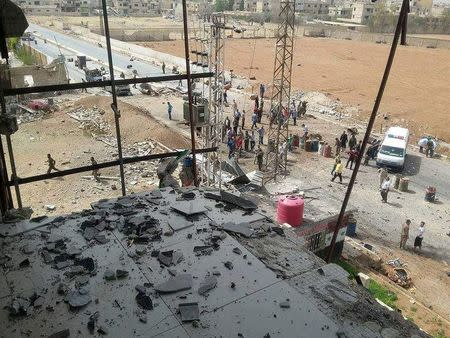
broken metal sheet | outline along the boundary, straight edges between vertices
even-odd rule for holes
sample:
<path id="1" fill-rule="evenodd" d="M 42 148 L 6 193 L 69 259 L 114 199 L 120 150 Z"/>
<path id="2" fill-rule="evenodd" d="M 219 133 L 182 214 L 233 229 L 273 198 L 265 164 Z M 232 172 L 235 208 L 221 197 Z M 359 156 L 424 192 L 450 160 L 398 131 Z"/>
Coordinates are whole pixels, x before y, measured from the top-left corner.
<path id="1" fill-rule="evenodd" d="M 0 235 L 5 237 L 9 236 L 11 237 L 29 232 L 46 226 L 52 223 L 55 217 L 50 217 L 40 222 L 32 222 L 28 220 L 10 224 L 0 224 Z"/>
<path id="2" fill-rule="evenodd" d="M 170 220 L 168 223 L 170 227 L 173 231 L 177 231 L 185 229 L 190 227 L 194 225 L 194 224 L 195 223 L 184 220 L 177 220 L 179 221 L 174 220 Z"/>
<path id="3" fill-rule="evenodd" d="M 200 316 L 198 303 L 182 303 L 179 305 L 179 309 L 181 317 L 182 322 L 188 322 L 196 320 L 199 320 Z"/>
<path id="4" fill-rule="evenodd" d="M 236 195 L 222 190 L 221 195 L 222 201 L 232 204 L 242 209 L 247 210 L 255 210 L 257 209 L 257 205 L 253 202 L 249 200 Z"/>
<path id="5" fill-rule="evenodd" d="M 229 222 L 221 225 L 220 228 L 221 228 L 225 231 L 234 233 L 242 235 L 245 237 L 250 238 L 255 233 L 253 229 L 251 227 L 249 223 L 241 223 L 237 224 Z"/>
<path id="6" fill-rule="evenodd" d="M 155 290 L 162 293 L 170 293 L 182 291 L 190 289 L 192 286 L 192 275 L 190 274 L 180 274 L 170 278 L 165 282 L 155 286 Z"/>
<path id="7" fill-rule="evenodd" d="M 187 215 L 192 215 L 201 213 L 205 213 L 207 210 L 202 204 L 197 202 L 198 201 L 177 201 L 173 203 L 171 203 L 171 208 L 182 214 Z"/>
<path id="8" fill-rule="evenodd" d="M 235 176 L 243 176 L 246 174 L 245 173 L 238 163 L 237 163 L 235 159 L 227 159 L 226 161 L 222 161 L 221 164 L 221 169 Z"/>
<path id="9" fill-rule="evenodd" d="M 205 279 L 200 285 L 198 289 L 198 293 L 201 295 L 204 295 L 209 291 L 215 288 L 217 284 L 217 278 L 214 276 L 209 276 L 205 278 Z"/>
<path id="10" fill-rule="evenodd" d="M 250 183 L 250 179 L 246 176 L 248 175 L 241 175 L 228 182 L 234 185 L 238 185 Z"/>
<path id="11" fill-rule="evenodd" d="M 324 315 L 300 293 L 293 289 L 283 281 L 279 282 L 255 292 L 201 316 L 202 329 L 196 328 L 188 323 L 182 325 L 190 335 L 210 337 L 212 336 L 243 337 L 294 337 L 335 338 L 339 327 L 330 319 Z M 289 309 L 279 308 L 278 299 L 289 299 L 291 307 Z M 240 288 L 237 280 L 236 285 L 236 291 Z"/>

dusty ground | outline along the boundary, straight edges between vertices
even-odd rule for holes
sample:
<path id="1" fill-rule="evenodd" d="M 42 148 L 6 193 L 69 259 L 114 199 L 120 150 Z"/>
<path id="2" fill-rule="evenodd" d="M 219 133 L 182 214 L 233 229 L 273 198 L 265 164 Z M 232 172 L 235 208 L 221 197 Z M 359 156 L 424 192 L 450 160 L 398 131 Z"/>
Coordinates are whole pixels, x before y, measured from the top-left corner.
<path id="1" fill-rule="evenodd" d="M 390 46 L 355 41 L 307 38 L 298 38 L 295 44 L 295 57 L 293 63 L 293 85 L 295 89 L 305 91 L 318 91 L 326 93 L 348 104 L 361 107 L 360 118 L 367 117 L 372 107 L 383 73 Z M 450 91 L 450 62 L 450 50 L 431 49 L 399 46 L 395 60 L 379 112 L 391 114 L 400 124 L 409 126 L 417 136 L 428 132 L 450 142 L 450 130 L 442 121 L 449 121 Z M 256 76 L 255 89 L 260 82 L 268 83 L 272 81 L 274 46 L 274 40 L 268 39 L 247 40 L 229 39 L 226 41 L 225 58 L 226 69 L 233 69 L 236 74 L 245 77 Z M 182 41 L 144 43 L 147 47 L 179 56 L 184 56 Z M 250 69 L 255 45 L 256 49 L 252 69 Z"/>
<path id="2" fill-rule="evenodd" d="M 49 152 L 56 161 L 56 167 L 60 169 L 66 169 L 90 164 L 90 157 L 94 156 L 98 163 L 117 159 L 117 152 L 114 148 L 94 139 L 80 128 L 78 122 L 69 117 L 66 113 L 80 106 L 87 108 L 96 106 L 105 110 L 105 118 L 111 127 L 114 136 L 114 119 L 110 107 L 111 97 L 105 96 L 87 96 L 78 100 L 78 96 L 64 97 L 71 100 L 59 103 L 62 109 L 51 114 L 45 119 L 28 123 L 22 124 L 18 132 L 12 137 L 19 178 L 45 173 L 48 167 L 46 161 L 46 156 Z M 23 205 L 32 207 L 34 211 L 34 216 L 47 213 L 44 206 L 48 204 L 55 205 L 57 209 L 51 214 L 61 214 L 89 207 L 90 203 L 99 199 L 120 196 L 120 183 L 116 181 L 103 181 L 99 183 L 89 180 L 82 179 L 81 176 L 92 174 L 88 172 L 21 186 Z M 189 143 L 187 139 L 165 128 L 139 109 L 119 101 L 119 108 L 122 114 L 121 123 L 122 140 L 124 150 L 136 142 L 149 141 L 158 141 L 171 149 L 188 147 Z M 125 170 L 128 193 L 150 188 L 158 184 L 156 177 L 141 178 L 140 171 L 148 170 L 153 172 L 154 162 L 126 165 Z M 119 177 L 119 167 L 99 170 L 102 176 Z M 166 149 L 157 148 L 154 152 L 166 152 Z M 112 184 L 116 186 L 117 190 L 111 189 Z"/>
<path id="3" fill-rule="evenodd" d="M 441 40 L 450 40 L 450 35 L 444 34 L 411 34 L 410 36 L 414 37 L 427 38 Z"/>

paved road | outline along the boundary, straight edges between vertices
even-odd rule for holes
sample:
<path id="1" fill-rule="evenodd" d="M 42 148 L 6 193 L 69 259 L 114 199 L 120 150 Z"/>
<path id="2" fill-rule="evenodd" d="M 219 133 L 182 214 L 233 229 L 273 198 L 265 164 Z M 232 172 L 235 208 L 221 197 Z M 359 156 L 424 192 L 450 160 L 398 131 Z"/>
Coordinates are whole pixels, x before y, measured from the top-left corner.
<path id="1" fill-rule="evenodd" d="M 57 42 L 61 47 L 64 55 L 72 57 L 76 54 L 83 54 L 89 57 L 93 60 L 98 60 L 107 65 L 108 65 L 108 61 L 107 52 L 105 46 L 101 47 L 97 45 L 72 36 L 60 33 L 31 23 L 27 31 L 36 32 L 41 36 L 47 39 L 48 43 L 43 45 L 50 45 L 50 42 Z M 138 60 L 130 61 L 129 57 L 113 51 L 113 62 L 116 72 L 119 70 L 124 72 L 127 78 L 131 78 L 133 75 L 132 71 L 136 70 L 139 77 L 153 76 L 158 75 L 163 75 L 160 67 L 147 62 Z M 39 41 L 35 48 L 43 48 L 44 53 L 56 53 L 51 47 L 46 46 L 42 47 Z M 167 84 L 174 87 L 178 85 L 178 81 L 170 81 Z M 132 68 L 128 69 L 128 65 L 132 65 Z M 73 51 L 69 51 L 65 48 L 69 48 Z"/>

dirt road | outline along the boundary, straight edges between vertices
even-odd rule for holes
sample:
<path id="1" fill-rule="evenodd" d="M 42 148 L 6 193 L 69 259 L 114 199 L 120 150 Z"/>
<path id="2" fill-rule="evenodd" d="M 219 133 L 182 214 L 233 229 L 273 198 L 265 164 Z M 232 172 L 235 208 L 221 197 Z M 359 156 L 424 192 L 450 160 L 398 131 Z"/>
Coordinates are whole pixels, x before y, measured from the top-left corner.
<path id="1" fill-rule="evenodd" d="M 295 89 L 305 91 L 321 91 L 345 103 L 360 107 L 360 119 L 367 117 L 372 107 L 379 86 L 389 50 L 389 46 L 362 42 L 314 38 L 298 38 L 295 43 L 295 55 L 293 63 L 293 85 Z M 450 50 L 431 49 L 399 46 L 381 106 L 379 111 L 392 115 L 394 121 L 410 128 L 417 137 L 427 132 L 450 142 L 450 130 L 444 122 L 449 122 L 450 92 L 450 62 Z M 255 90 L 260 82 L 268 83 L 272 81 L 274 46 L 274 40 L 268 39 L 248 40 L 230 39 L 226 41 L 225 56 L 225 69 L 233 69 L 236 74 L 248 78 L 255 75 Z M 144 43 L 154 49 L 178 56 L 184 56 L 182 41 Z M 254 55 L 253 67 L 251 61 Z"/>

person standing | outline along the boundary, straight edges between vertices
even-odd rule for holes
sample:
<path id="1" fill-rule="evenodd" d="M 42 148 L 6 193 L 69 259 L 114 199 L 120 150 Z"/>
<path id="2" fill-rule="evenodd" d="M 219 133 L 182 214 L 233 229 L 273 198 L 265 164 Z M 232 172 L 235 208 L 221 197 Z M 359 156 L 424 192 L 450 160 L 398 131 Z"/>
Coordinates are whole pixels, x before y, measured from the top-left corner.
<path id="1" fill-rule="evenodd" d="M 424 236 L 424 230 L 425 222 L 422 221 L 420 224 L 418 231 L 418 233 L 415 239 L 414 244 L 414 251 L 416 251 L 416 248 L 420 248 L 418 249 L 421 250 L 423 238 Z"/>
<path id="2" fill-rule="evenodd" d="M 339 139 L 340 138 L 335 138 L 335 153 L 336 155 L 340 154 L 341 148 L 341 143 Z"/>
<path id="3" fill-rule="evenodd" d="M 226 120 L 224 122 L 226 129 L 227 131 L 231 126 L 231 122 L 228 116 L 224 119 Z"/>
<path id="4" fill-rule="evenodd" d="M 233 137 L 229 138 L 229 139 L 227 143 L 228 149 L 229 151 L 228 158 L 231 159 L 234 153 L 235 148 L 235 144 L 234 137 Z"/>
<path id="5" fill-rule="evenodd" d="M 256 111 L 254 111 L 252 117 L 252 124 L 251 129 L 256 128 L 257 128 L 257 126 L 258 116 Z"/>
<path id="6" fill-rule="evenodd" d="M 162 70 L 163 74 L 167 73 L 165 72 L 166 68 L 166 65 L 164 61 L 162 64 Z"/>
<path id="7" fill-rule="evenodd" d="M 409 237 L 409 230 L 411 221 L 408 218 L 405 223 L 403 223 L 401 232 L 400 247 L 402 249 L 406 249 L 406 243 Z"/>
<path id="8" fill-rule="evenodd" d="M 362 152 L 361 151 L 362 145 L 362 141 L 360 140 L 356 146 L 355 148 L 358 153 Z"/>
<path id="9" fill-rule="evenodd" d="M 389 176 L 387 176 L 381 186 L 380 195 L 381 193 L 382 201 L 383 203 L 387 203 L 387 199 L 391 183 L 390 180 Z"/>
<path id="10" fill-rule="evenodd" d="M 48 167 L 47 174 L 49 174 L 52 170 L 57 171 L 61 171 L 55 167 L 56 161 L 52 158 L 50 154 L 47 154 L 47 159 Z"/>
<path id="11" fill-rule="evenodd" d="M 251 151 L 254 151 L 255 143 L 256 145 L 255 134 L 253 130 L 252 130 L 250 138 L 250 147 Z"/>
<path id="12" fill-rule="evenodd" d="M 261 98 L 263 98 L 265 93 L 265 88 L 264 84 L 261 83 L 259 87 L 259 91 Z"/>
<path id="13" fill-rule="evenodd" d="M 98 182 L 100 181 L 99 176 L 98 178 L 99 174 L 98 169 L 93 169 L 92 174 L 95 180 Z M 97 163 L 95 159 L 93 158 L 95 157 L 91 157 L 91 164 L 93 165 L 97 165 Z"/>
<path id="14" fill-rule="evenodd" d="M 308 127 L 304 124 L 302 124 L 303 132 L 303 139 L 306 139 L 308 135 L 309 131 Z"/>
<path id="15" fill-rule="evenodd" d="M 171 103 L 169 102 L 167 102 L 167 108 L 169 119 L 170 120 L 172 120 L 172 115 L 173 107 Z"/>
<path id="16" fill-rule="evenodd" d="M 293 100 L 291 105 L 290 112 L 291 118 L 292 118 L 294 123 L 293 123 L 295 127 L 296 125 L 298 114 L 295 104 L 295 101 Z"/>
<path id="17" fill-rule="evenodd" d="M 335 171 L 337 164 L 341 162 L 341 157 L 340 153 L 337 153 L 335 157 L 335 162 L 333 166 L 333 168 L 331 172 L 331 175 L 333 175 Z"/>
<path id="18" fill-rule="evenodd" d="M 381 167 L 383 168 L 378 169 L 379 175 L 379 183 L 380 189 L 384 181 L 388 175 L 388 172 L 386 168 L 385 167 Z"/>
<path id="19" fill-rule="evenodd" d="M 243 110 L 241 116 L 241 129 L 244 130 L 245 130 L 245 110 Z"/>
<path id="20" fill-rule="evenodd" d="M 237 130 L 239 125 L 239 119 L 240 115 L 237 115 L 238 111 L 235 114 L 235 115 L 233 119 L 233 129 L 235 134 L 237 134 Z"/>
<path id="21" fill-rule="evenodd" d="M 264 143 L 264 137 L 265 131 L 263 126 L 262 126 L 258 129 L 259 139 L 259 145 L 263 145 Z"/>
<path id="22" fill-rule="evenodd" d="M 332 179 L 331 180 L 333 183 L 337 176 L 340 180 L 340 183 L 342 183 L 342 180 L 343 166 L 340 160 L 338 160 L 336 166 L 334 170 L 334 175 Z"/>
<path id="23" fill-rule="evenodd" d="M 288 138 L 287 141 L 287 147 L 289 152 L 292 152 L 293 150 L 293 134 L 291 133 Z"/>
<path id="24" fill-rule="evenodd" d="M 357 143 L 356 135 L 352 134 L 348 142 L 348 143 L 350 150 L 354 149 Z"/>
<path id="25" fill-rule="evenodd" d="M 243 138 L 242 132 L 238 134 L 235 140 L 235 151 L 239 156 L 239 158 L 242 154 Z"/>
<path id="26" fill-rule="evenodd" d="M 228 127 L 226 135 L 227 135 L 227 142 L 231 141 L 229 140 L 233 138 L 234 134 L 233 129 L 232 131 L 231 127 Z"/>
<path id="27" fill-rule="evenodd" d="M 348 168 L 349 163 L 350 165 L 350 170 L 352 170 L 353 165 L 357 158 L 359 154 L 358 153 L 355 149 L 351 149 L 348 153 L 349 156 L 345 167 Z"/>
<path id="28" fill-rule="evenodd" d="M 223 100 L 224 104 L 228 104 L 227 97 L 227 90 L 224 90 L 223 95 Z"/>
<path id="29" fill-rule="evenodd" d="M 344 130 L 341 136 L 340 137 L 341 146 L 341 150 L 345 150 L 347 146 L 348 137 L 345 130 Z"/>
<path id="30" fill-rule="evenodd" d="M 235 100 L 236 99 L 233 99 L 232 108 L 233 114 L 235 114 L 238 109 L 237 104 Z"/>
<path id="31" fill-rule="evenodd" d="M 244 139 L 244 147 L 245 151 L 247 151 L 248 152 L 250 148 L 249 149 L 250 137 L 249 133 L 246 129 Z"/>
<path id="32" fill-rule="evenodd" d="M 259 145 L 256 151 L 255 158 L 256 163 L 257 161 L 258 166 L 258 170 L 261 171 L 263 170 L 263 161 L 264 153 L 260 146 Z"/>

